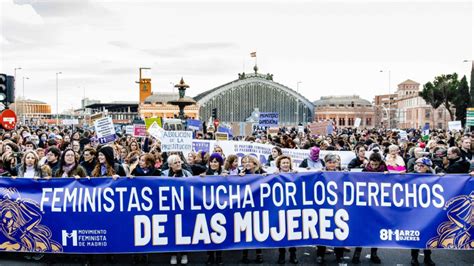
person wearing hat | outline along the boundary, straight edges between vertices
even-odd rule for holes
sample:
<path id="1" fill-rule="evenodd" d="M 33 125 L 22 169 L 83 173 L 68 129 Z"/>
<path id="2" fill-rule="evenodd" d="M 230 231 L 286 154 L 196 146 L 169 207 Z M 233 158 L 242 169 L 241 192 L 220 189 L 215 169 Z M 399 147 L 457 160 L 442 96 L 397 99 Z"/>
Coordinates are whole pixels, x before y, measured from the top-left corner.
<path id="1" fill-rule="evenodd" d="M 429 158 L 425 157 L 421 157 L 416 160 L 413 173 L 428 173 L 435 174 L 435 172 L 433 168 L 433 164 L 431 160 Z"/>
<path id="2" fill-rule="evenodd" d="M 316 146 L 315 146 L 310 149 L 310 153 L 307 158 L 306 158 L 300 163 L 299 167 L 301 168 L 305 168 L 309 170 L 312 169 L 316 170 L 320 170 L 324 168 L 325 167 L 325 163 L 320 159 L 320 148 Z"/>
<path id="3" fill-rule="evenodd" d="M 118 163 L 114 162 L 114 152 L 112 147 L 108 146 L 103 146 L 105 147 L 100 148 L 98 152 L 98 161 L 92 173 L 92 177 L 112 177 L 115 179 L 121 176 L 126 176 L 125 170 L 124 170 L 123 166 Z"/>
<path id="4" fill-rule="evenodd" d="M 427 157 L 423 157 L 418 159 L 417 158 L 414 169 L 414 173 L 421 173 L 425 174 L 429 173 L 434 174 L 435 172 L 432 167 L 433 165 L 432 161 L 428 158 Z M 424 255 L 424 263 L 425 265 L 434 266 L 435 262 L 431 259 L 431 250 L 427 249 L 423 249 Z M 411 265 L 419 265 L 418 258 L 419 250 L 417 249 L 411 249 Z"/>
<path id="5" fill-rule="evenodd" d="M 340 156 L 331 152 L 324 157 L 324 159 L 326 166 L 321 170 L 331 172 L 337 171 L 341 171 L 340 166 Z M 325 260 L 326 259 L 324 259 L 327 248 L 326 246 L 319 245 L 317 246 L 316 257 L 316 264 L 320 265 L 324 264 Z M 338 247 L 333 250 L 335 251 L 334 252 L 336 257 L 336 263 L 343 263 L 344 258 L 343 254 L 344 250 L 344 248 Z"/>
<path id="6" fill-rule="evenodd" d="M 433 153 L 431 157 L 432 157 L 432 161 L 433 165 L 432 167 L 436 174 L 445 173 L 446 173 L 446 168 L 449 164 L 449 161 L 447 157 L 447 149 L 443 147 L 439 147 L 435 148 Z"/>

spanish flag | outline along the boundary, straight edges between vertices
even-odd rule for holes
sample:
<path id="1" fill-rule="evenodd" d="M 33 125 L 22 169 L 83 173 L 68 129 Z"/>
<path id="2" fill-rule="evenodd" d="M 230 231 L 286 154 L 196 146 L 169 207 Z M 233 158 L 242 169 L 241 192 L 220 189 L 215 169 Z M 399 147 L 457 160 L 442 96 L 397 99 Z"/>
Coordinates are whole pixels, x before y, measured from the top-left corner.
<path id="1" fill-rule="evenodd" d="M 251 52 L 250 55 L 252 57 L 256 57 L 256 52 Z"/>

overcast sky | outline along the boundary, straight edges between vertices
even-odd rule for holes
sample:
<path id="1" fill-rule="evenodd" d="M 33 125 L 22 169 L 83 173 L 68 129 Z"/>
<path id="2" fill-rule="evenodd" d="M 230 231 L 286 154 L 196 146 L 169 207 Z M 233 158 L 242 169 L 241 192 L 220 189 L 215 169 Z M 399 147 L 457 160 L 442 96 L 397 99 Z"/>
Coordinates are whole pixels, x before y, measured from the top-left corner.
<path id="1" fill-rule="evenodd" d="M 261 72 L 274 74 L 274 80 L 296 90 L 297 82 L 301 81 L 299 91 L 313 102 L 322 96 L 357 94 L 371 102 L 375 94 L 389 93 L 389 69 L 391 73 L 391 92 L 404 80 L 411 79 L 423 84 L 432 80 L 436 75 L 456 72 L 461 76 L 470 76 L 471 64 L 462 62 L 466 59 L 473 60 L 473 1 L 221 1 L 147 1 L 25 0 L 0 0 L 0 72 L 12 75 L 15 67 L 23 67 L 17 73 L 17 96 L 23 96 L 23 76 L 29 77 L 24 86 L 26 98 L 49 102 L 56 111 L 56 92 L 55 73 L 61 71 L 59 78 L 60 110 L 79 107 L 84 91 L 87 97 L 104 101 L 138 101 L 138 67 L 152 67 L 145 74 L 152 79 L 153 91 L 172 92 L 172 83 L 177 83 L 182 76 L 190 86 L 186 94 L 191 96 L 236 79 L 239 72 L 251 72 L 254 62 L 249 53 L 257 50 L 258 66 Z"/>

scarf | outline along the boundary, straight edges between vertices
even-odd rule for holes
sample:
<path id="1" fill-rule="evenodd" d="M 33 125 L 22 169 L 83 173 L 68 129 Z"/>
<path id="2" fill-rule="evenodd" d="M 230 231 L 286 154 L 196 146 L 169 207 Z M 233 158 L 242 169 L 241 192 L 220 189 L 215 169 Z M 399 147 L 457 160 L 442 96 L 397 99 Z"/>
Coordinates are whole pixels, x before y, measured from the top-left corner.
<path id="1" fill-rule="evenodd" d="M 63 173 L 62 177 L 68 177 L 70 172 L 76 165 L 74 162 L 73 164 L 67 165 L 67 164 L 62 167 Z"/>
<path id="2" fill-rule="evenodd" d="M 105 176 L 107 173 L 107 168 L 106 164 L 101 164 L 100 166 L 101 176 Z"/>

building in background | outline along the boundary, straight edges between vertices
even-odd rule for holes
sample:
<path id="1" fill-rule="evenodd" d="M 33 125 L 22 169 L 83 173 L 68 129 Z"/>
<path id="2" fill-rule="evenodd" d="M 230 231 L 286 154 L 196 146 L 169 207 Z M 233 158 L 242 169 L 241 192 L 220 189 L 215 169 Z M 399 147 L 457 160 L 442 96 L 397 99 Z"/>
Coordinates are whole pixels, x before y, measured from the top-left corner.
<path id="1" fill-rule="evenodd" d="M 23 121 L 27 124 L 45 119 L 48 119 L 52 117 L 51 109 L 50 105 L 44 102 L 40 101 L 27 99 L 22 99 L 20 98 L 16 100 L 16 102 L 11 104 L 9 108 L 16 111 L 17 117 L 19 122 L 23 122 Z"/>
<path id="2" fill-rule="evenodd" d="M 294 90 L 288 87 L 273 81 L 273 74 L 262 74 L 258 73 L 258 69 L 255 65 L 253 73 L 249 74 L 243 73 L 238 75 L 238 79 L 234 80 L 222 85 L 204 92 L 194 97 L 199 106 L 199 116 L 206 120 L 212 116 L 212 110 L 216 108 L 217 112 L 217 117 L 220 121 L 228 123 L 239 122 L 245 122 L 252 114 L 256 109 L 260 112 L 275 112 L 279 114 L 279 125 L 295 125 L 298 123 L 305 123 L 313 121 L 313 113 L 314 107 L 313 103 Z"/>
<path id="3" fill-rule="evenodd" d="M 361 119 L 360 128 L 374 128 L 375 113 L 374 108 L 370 101 L 363 99 L 356 95 L 352 95 L 350 96 L 324 96 L 314 102 L 314 113 L 315 121 L 324 121 L 329 119 L 334 121 L 335 125 L 338 127 L 354 127 L 354 123 L 357 117 Z"/>
<path id="4" fill-rule="evenodd" d="M 435 109 L 430 105 L 426 103 L 424 99 L 419 95 L 420 89 L 420 84 L 409 79 L 399 84 L 396 92 L 397 96 L 395 101 L 397 108 L 396 119 L 397 117 L 398 127 L 403 129 L 408 128 L 422 128 L 427 122 L 432 129 L 435 128 L 446 129 L 450 120 L 449 112 L 446 108 L 442 107 Z"/>
<path id="5" fill-rule="evenodd" d="M 139 117 L 138 108 L 138 102 L 126 102 L 116 101 L 118 102 L 104 103 L 96 103 L 86 106 L 86 108 L 90 108 L 91 112 L 90 116 L 86 116 L 85 119 L 87 124 L 92 124 L 94 121 L 103 117 L 110 116 L 115 124 L 132 124 L 133 121 Z"/>

